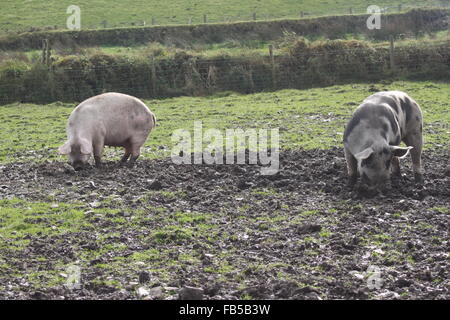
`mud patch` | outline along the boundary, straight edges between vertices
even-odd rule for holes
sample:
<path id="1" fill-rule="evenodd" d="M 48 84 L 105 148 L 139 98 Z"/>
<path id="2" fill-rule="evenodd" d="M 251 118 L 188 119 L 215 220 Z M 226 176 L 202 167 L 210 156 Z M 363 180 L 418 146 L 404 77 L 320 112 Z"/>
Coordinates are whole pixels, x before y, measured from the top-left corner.
<path id="1" fill-rule="evenodd" d="M 341 148 L 328 150 L 303 150 L 281 152 L 279 173 L 269 176 L 260 175 L 260 167 L 249 165 L 175 165 L 168 159 L 138 162 L 134 168 L 117 167 L 115 163 L 106 163 L 103 169 L 90 168 L 76 173 L 63 163 L 51 162 L 38 164 L 18 163 L 0 166 L 0 199 L 15 198 L 53 203 L 74 203 L 81 207 L 88 223 L 84 229 L 62 234 L 34 234 L 20 236 L 28 242 L 24 248 L 15 250 L 7 245 L 13 240 L 1 238 L 2 244 L 0 279 L 0 299 L 177 299 L 185 286 L 199 289 L 205 299 L 449 299 L 449 263 L 450 181 L 448 164 L 449 150 L 439 150 L 424 154 L 425 184 L 421 186 L 415 185 L 409 159 L 401 163 L 404 177 L 394 182 L 390 190 L 368 198 L 347 188 L 344 157 Z M 64 287 L 64 267 L 75 263 L 82 268 L 81 288 L 72 291 Z M 371 266 L 379 267 L 381 280 L 375 288 L 368 286 Z M 47 221 L 36 219 L 35 223 L 44 225 Z M 53 277 L 46 276 L 46 271 L 52 271 Z"/>

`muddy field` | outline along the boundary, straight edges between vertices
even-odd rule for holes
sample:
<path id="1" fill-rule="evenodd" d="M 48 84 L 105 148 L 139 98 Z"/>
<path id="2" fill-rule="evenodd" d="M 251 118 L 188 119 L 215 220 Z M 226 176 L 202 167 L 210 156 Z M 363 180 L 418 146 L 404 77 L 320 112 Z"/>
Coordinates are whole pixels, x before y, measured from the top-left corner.
<path id="1" fill-rule="evenodd" d="M 20 198 L 29 201 L 45 201 L 80 204 L 89 225 L 84 229 L 61 234 L 43 232 L 23 236 L 27 245 L 19 250 L 5 244 L 0 256 L 7 267 L 0 269 L 0 299 L 177 299 L 189 294 L 205 299 L 449 299 L 449 261 L 450 184 L 449 149 L 424 153 L 425 185 L 415 186 L 409 159 L 402 161 L 403 179 L 393 182 L 391 189 L 370 197 L 346 188 L 345 164 L 342 149 L 336 148 L 331 150 L 285 151 L 280 154 L 280 172 L 272 176 L 262 176 L 257 165 L 174 165 L 170 159 L 138 161 L 134 168 L 120 167 L 111 162 L 101 169 L 91 168 L 76 172 L 65 164 L 58 162 L 35 164 L 8 164 L 0 166 L 0 199 Z M 73 291 L 65 287 L 65 266 L 75 263 L 81 267 L 81 287 Z M 379 270 L 377 287 L 368 287 L 368 280 L 375 275 L 367 270 Z M 34 217 L 34 222 L 45 227 L 48 221 Z M 121 244 L 121 250 L 105 249 L 117 244 Z M 44 275 L 46 270 L 55 276 L 49 278 Z M 154 255 L 139 256 L 143 251 Z M 190 219 L 176 219 L 182 214 Z M 29 274 L 39 275 L 30 280 Z M 1 239 L 6 244 L 13 240 Z M 197 288 L 190 291 L 185 286 Z"/>

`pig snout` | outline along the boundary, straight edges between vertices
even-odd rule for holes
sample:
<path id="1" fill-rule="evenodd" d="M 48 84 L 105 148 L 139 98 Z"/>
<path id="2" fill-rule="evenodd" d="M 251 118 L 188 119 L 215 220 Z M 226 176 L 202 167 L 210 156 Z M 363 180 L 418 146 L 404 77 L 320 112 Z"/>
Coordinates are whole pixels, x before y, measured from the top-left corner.
<path id="1" fill-rule="evenodd" d="M 383 186 L 389 181 L 389 177 L 382 176 L 372 179 L 368 178 L 366 174 L 364 172 L 361 178 L 361 184 L 365 185 L 368 189 L 375 189 L 379 188 Z"/>
<path id="2" fill-rule="evenodd" d="M 83 169 L 85 165 L 82 161 L 75 161 L 72 163 L 72 167 L 73 167 L 75 171 L 78 171 Z"/>

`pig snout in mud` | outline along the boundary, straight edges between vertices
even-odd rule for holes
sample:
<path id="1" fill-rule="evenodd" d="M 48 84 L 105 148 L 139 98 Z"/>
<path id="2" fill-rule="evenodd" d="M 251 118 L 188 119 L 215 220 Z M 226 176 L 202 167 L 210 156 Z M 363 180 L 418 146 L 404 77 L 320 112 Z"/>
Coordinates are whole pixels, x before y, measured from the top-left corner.
<path id="1" fill-rule="evenodd" d="M 145 142 L 149 134 L 156 125 L 156 117 L 141 100 L 128 95 L 117 93 L 105 93 L 88 99 L 84 101 L 73 110 L 69 117 L 66 130 L 68 139 L 66 143 L 58 149 L 60 154 L 68 155 L 69 163 L 73 166 L 75 170 L 79 170 L 88 164 L 91 155 L 93 155 L 97 167 L 101 167 L 101 159 L 104 146 L 124 147 L 125 151 L 125 155 L 121 158 L 120 163 L 125 163 L 128 161 L 132 165 L 140 155 L 140 149 Z"/>

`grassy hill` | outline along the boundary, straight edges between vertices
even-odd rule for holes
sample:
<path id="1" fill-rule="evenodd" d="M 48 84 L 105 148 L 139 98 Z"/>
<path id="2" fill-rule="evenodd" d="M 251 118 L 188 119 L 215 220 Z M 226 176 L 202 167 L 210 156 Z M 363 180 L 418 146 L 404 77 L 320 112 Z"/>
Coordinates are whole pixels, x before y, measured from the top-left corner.
<path id="1" fill-rule="evenodd" d="M 81 19 L 82 29 L 105 27 L 124 27 L 134 25 L 150 25 L 154 19 L 155 24 L 165 25 L 170 24 L 187 24 L 190 19 L 193 24 L 203 22 L 203 15 L 207 15 L 208 22 L 241 21 L 252 20 L 255 12 L 257 19 L 290 18 L 299 17 L 301 10 L 308 16 L 312 16 L 332 14 L 348 14 L 353 7 L 353 13 L 364 13 L 369 5 L 373 4 L 373 0 L 249 0 L 245 1 L 237 0 L 220 1 L 216 0 L 174 0 L 163 2 L 156 0 L 111 1 L 103 0 L 80 0 L 75 3 L 81 8 Z M 0 33 L 23 31 L 46 28 L 65 29 L 68 15 L 66 11 L 69 5 L 75 4 L 72 0 L 2 0 L 0 20 Z M 445 4 L 450 4 L 449 0 L 402 0 L 398 1 L 386 0 L 379 0 L 375 3 L 381 7 L 389 7 L 388 12 L 398 12 L 398 5 L 402 3 L 404 10 L 413 6 L 433 6 Z"/>

